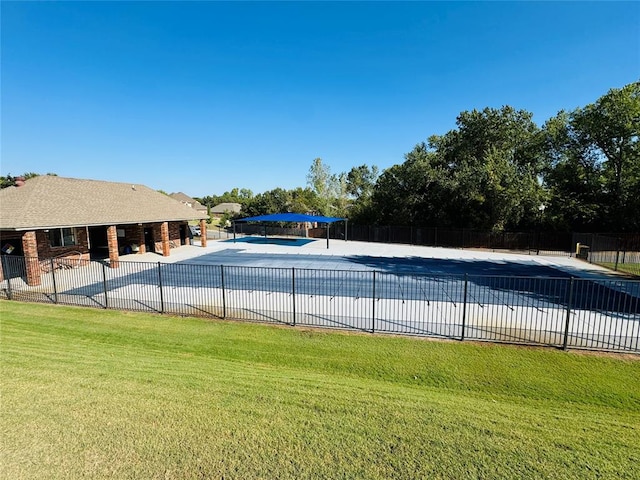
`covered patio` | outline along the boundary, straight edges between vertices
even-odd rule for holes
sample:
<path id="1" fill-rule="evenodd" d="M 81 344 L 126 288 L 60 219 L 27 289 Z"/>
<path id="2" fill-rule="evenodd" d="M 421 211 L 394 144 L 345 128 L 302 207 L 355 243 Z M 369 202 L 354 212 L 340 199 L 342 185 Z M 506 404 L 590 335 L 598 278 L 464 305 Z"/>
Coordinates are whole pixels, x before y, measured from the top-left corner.
<path id="1" fill-rule="evenodd" d="M 202 233 L 201 245 L 206 247 L 206 213 L 199 212 L 162 193 L 140 184 L 69 178 L 43 174 L 0 190 L 0 256 L 0 281 L 5 274 L 10 276 L 23 275 L 31 286 L 40 284 L 42 272 L 52 268 L 52 261 L 57 265 L 68 265 L 84 260 L 103 258 L 108 260 L 109 267 L 118 268 L 120 254 L 152 252 L 166 257 L 170 255 L 170 249 L 191 244 L 188 222 L 199 219 Z M 25 258 L 17 270 L 4 268 L 4 261 L 11 257 Z"/>

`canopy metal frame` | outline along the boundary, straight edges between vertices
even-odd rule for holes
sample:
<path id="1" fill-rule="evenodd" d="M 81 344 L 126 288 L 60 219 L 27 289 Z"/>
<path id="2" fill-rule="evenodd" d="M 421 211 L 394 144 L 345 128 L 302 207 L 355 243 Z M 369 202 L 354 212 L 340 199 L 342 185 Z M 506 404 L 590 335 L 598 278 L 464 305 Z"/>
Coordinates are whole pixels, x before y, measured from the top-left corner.
<path id="1" fill-rule="evenodd" d="M 326 224 L 326 231 L 327 249 L 329 249 L 330 224 L 340 221 L 345 221 L 345 241 L 347 241 L 347 225 L 348 219 L 344 218 L 319 216 L 295 213 L 279 213 L 277 214 L 265 215 L 238 219 L 233 221 L 233 241 L 236 242 L 236 223 L 241 223 L 256 222 L 263 223 L 282 222 L 305 223 L 322 223 Z M 264 225 L 264 235 L 267 239 L 266 225 Z"/>

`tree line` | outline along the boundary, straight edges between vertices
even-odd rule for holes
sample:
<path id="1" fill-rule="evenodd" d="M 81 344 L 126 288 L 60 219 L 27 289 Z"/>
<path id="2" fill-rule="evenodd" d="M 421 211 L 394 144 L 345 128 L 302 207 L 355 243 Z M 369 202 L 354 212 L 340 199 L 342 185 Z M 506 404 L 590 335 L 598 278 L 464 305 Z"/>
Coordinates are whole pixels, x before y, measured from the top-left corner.
<path id="1" fill-rule="evenodd" d="M 0 176 L 0 190 L 11 186 L 15 186 L 18 179 L 22 178 L 23 180 L 27 180 L 31 178 L 39 176 L 40 174 L 33 172 L 26 172 L 21 175 L 12 176 L 10 173 L 5 176 Z M 56 173 L 47 173 L 46 175 L 56 176 Z"/>
<path id="2" fill-rule="evenodd" d="M 380 172 L 377 167 L 364 164 L 335 175 L 321 158 L 313 159 L 306 179 L 306 186 L 287 190 L 278 188 L 257 194 L 246 188 L 235 188 L 222 194 L 195 198 L 208 207 L 227 202 L 242 204 L 242 217 L 283 212 L 294 212 L 346 217 L 357 224 L 463 228 L 499 231 L 535 230 L 640 232 L 640 80 L 618 89 L 612 89 L 591 104 L 569 111 L 562 111 L 539 126 L 533 121 L 533 113 L 508 106 L 461 112 L 456 120 L 456 128 L 442 135 L 432 135 L 404 155 L 404 161 Z M 16 177 L 0 177 L 1 188 L 14 184 Z M 26 173 L 27 178 L 38 174 Z"/>
<path id="3" fill-rule="evenodd" d="M 638 145 L 640 126 L 640 82 L 635 82 L 618 89 L 612 89 L 593 103 L 568 112 L 563 110 L 540 126 L 533 122 L 533 113 L 508 106 L 461 112 L 456 120 L 456 128 L 442 135 L 432 135 L 404 155 L 404 161 L 379 173 L 376 166 L 361 165 L 341 174 L 332 174 L 329 167 L 319 158 L 312 161 L 305 188 L 286 190 L 279 188 L 256 195 L 249 191 L 235 189 L 220 196 L 205 197 L 200 201 L 205 204 L 232 201 L 243 204 L 243 215 L 256 215 L 286 211 L 307 212 L 346 217 L 359 224 L 469 228 L 495 231 L 540 229 L 562 231 L 640 231 L 640 151 Z"/>
<path id="4" fill-rule="evenodd" d="M 254 216 L 273 213 L 288 212 L 306 213 L 320 215 L 355 218 L 362 217 L 366 210 L 378 177 L 378 168 L 365 165 L 354 167 L 347 173 L 333 174 L 329 166 L 317 157 L 312 163 L 307 176 L 307 186 L 290 189 L 276 188 L 256 195 L 249 189 L 234 188 L 219 195 L 196 197 L 199 202 L 211 208 L 221 203 L 237 203 L 242 205 L 242 216 Z"/>

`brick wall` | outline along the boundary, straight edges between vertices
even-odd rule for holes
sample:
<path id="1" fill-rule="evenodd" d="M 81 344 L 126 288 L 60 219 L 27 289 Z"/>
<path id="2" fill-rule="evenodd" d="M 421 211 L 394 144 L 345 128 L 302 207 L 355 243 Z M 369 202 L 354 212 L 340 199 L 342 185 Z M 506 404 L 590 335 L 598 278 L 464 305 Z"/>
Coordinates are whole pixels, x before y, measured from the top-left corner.
<path id="1" fill-rule="evenodd" d="M 161 224 L 157 223 L 152 225 L 153 230 L 154 246 L 155 247 L 154 252 L 160 254 L 162 254 L 162 239 Z"/>
<path id="2" fill-rule="evenodd" d="M 30 286 L 36 286 L 41 284 L 41 270 L 38 255 L 38 246 L 36 232 L 34 231 L 29 231 L 23 233 L 22 240 L 22 245 L 25 258 L 25 264 L 27 283 Z"/>
<path id="3" fill-rule="evenodd" d="M 33 232 L 34 237 L 30 241 L 35 243 L 35 249 L 31 248 L 28 252 L 24 250 L 24 244 L 23 237 L 26 232 L 0 232 L 0 248 L 9 241 L 19 249 L 14 254 L 37 257 L 41 260 L 51 258 L 73 257 L 75 261 L 79 255 L 82 260 L 90 260 L 88 231 L 85 227 L 79 227 L 74 229 L 76 245 L 61 247 L 51 247 L 50 242 L 49 231 L 41 230 Z M 152 228 L 155 242 L 155 253 L 163 254 L 162 234 L 161 223 L 143 225 L 133 224 L 116 226 L 111 234 L 112 240 L 117 247 L 118 254 L 122 254 L 124 249 L 127 245 L 138 245 L 140 253 L 145 253 L 144 238 L 144 228 Z M 181 246 L 180 230 L 183 224 L 186 230 L 186 244 L 189 244 L 188 225 L 187 221 L 168 222 L 168 234 L 170 249 Z M 117 230 L 124 230 L 124 237 L 117 237 Z M 4 276 L 0 268 L 0 279 Z M 107 236 L 109 239 L 109 230 L 107 226 Z M 113 252 L 110 252 L 110 257 L 113 257 Z"/>
<path id="4" fill-rule="evenodd" d="M 207 224 L 205 220 L 201 218 L 200 222 L 201 236 L 201 244 L 202 248 L 207 246 Z"/>
<path id="5" fill-rule="evenodd" d="M 168 222 L 162 222 L 161 225 L 161 232 L 162 254 L 164 256 L 170 256 L 169 233 L 169 229 Z"/>
<path id="6" fill-rule="evenodd" d="M 77 259 L 79 253 L 83 260 L 89 260 L 89 249 L 87 232 L 86 228 L 81 227 L 74 229 L 76 242 L 76 245 L 63 247 L 51 247 L 50 243 L 49 232 L 42 230 L 36 231 L 36 238 L 38 250 L 38 256 L 42 259 L 44 258 L 72 256 Z"/>
<path id="7" fill-rule="evenodd" d="M 168 237 L 171 248 L 179 247 L 181 245 L 180 240 L 180 225 L 187 225 L 187 222 L 168 222 Z M 162 233 L 162 223 L 157 223 L 152 225 L 153 229 L 153 236 L 155 244 L 155 253 L 163 254 Z M 149 228 L 148 224 L 145 228 Z"/>
<path id="8" fill-rule="evenodd" d="M 181 222 L 168 222 L 168 232 L 169 240 L 175 242 L 176 246 L 180 246 L 180 228 Z"/>
<path id="9" fill-rule="evenodd" d="M 128 225 L 121 225 L 117 226 L 117 230 L 124 230 L 124 237 L 118 237 L 119 252 L 122 254 L 127 246 L 131 247 L 135 245 L 139 247 L 139 253 L 144 253 L 145 246 L 144 245 L 144 227 L 137 224 L 132 224 Z"/>
<path id="10" fill-rule="evenodd" d="M 109 226 L 107 229 L 107 236 L 109 252 L 109 259 L 111 268 L 119 268 L 119 250 L 118 245 L 117 230 L 116 226 Z"/>
<path id="11" fill-rule="evenodd" d="M 139 225 L 135 224 L 131 225 L 120 225 L 116 228 L 124 231 L 124 237 L 118 237 L 119 250 L 122 254 L 125 246 L 129 245 L 138 245 L 140 249 L 139 253 L 145 253 L 146 249 L 144 243 L 144 229 L 153 229 L 153 235 L 155 246 L 155 253 L 163 254 L 162 233 L 162 223 L 149 224 Z M 181 246 L 180 233 L 181 224 L 187 226 L 187 222 L 168 222 L 168 239 L 170 243 L 170 248 Z"/>
<path id="12" fill-rule="evenodd" d="M 35 231 L 37 248 L 37 255 L 41 260 L 46 258 L 72 256 L 77 259 L 79 252 L 83 259 L 89 259 L 89 254 L 87 232 L 85 228 L 79 228 L 75 230 L 75 234 L 77 245 L 65 247 L 50 247 L 49 234 L 46 230 L 39 230 Z M 22 250 L 22 238 L 25 232 L 3 232 L 0 236 L 0 247 L 5 245 L 8 242 L 21 249 L 17 251 L 14 251 L 13 255 L 29 256 Z"/>

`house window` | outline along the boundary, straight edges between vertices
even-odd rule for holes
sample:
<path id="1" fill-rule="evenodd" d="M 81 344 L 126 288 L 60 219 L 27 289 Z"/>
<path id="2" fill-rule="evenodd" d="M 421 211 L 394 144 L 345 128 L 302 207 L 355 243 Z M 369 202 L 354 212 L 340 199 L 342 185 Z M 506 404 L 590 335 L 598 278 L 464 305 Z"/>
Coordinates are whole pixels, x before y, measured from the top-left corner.
<path id="1" fill-rule="evenodd" d="M 77 244 L 76 241 L 75 229 L 71 228 L 62 228 L 60 229 L 51 229 L 49 232 L 49 239 L 51 247 L 60 247 L 73 246 Z"/>

